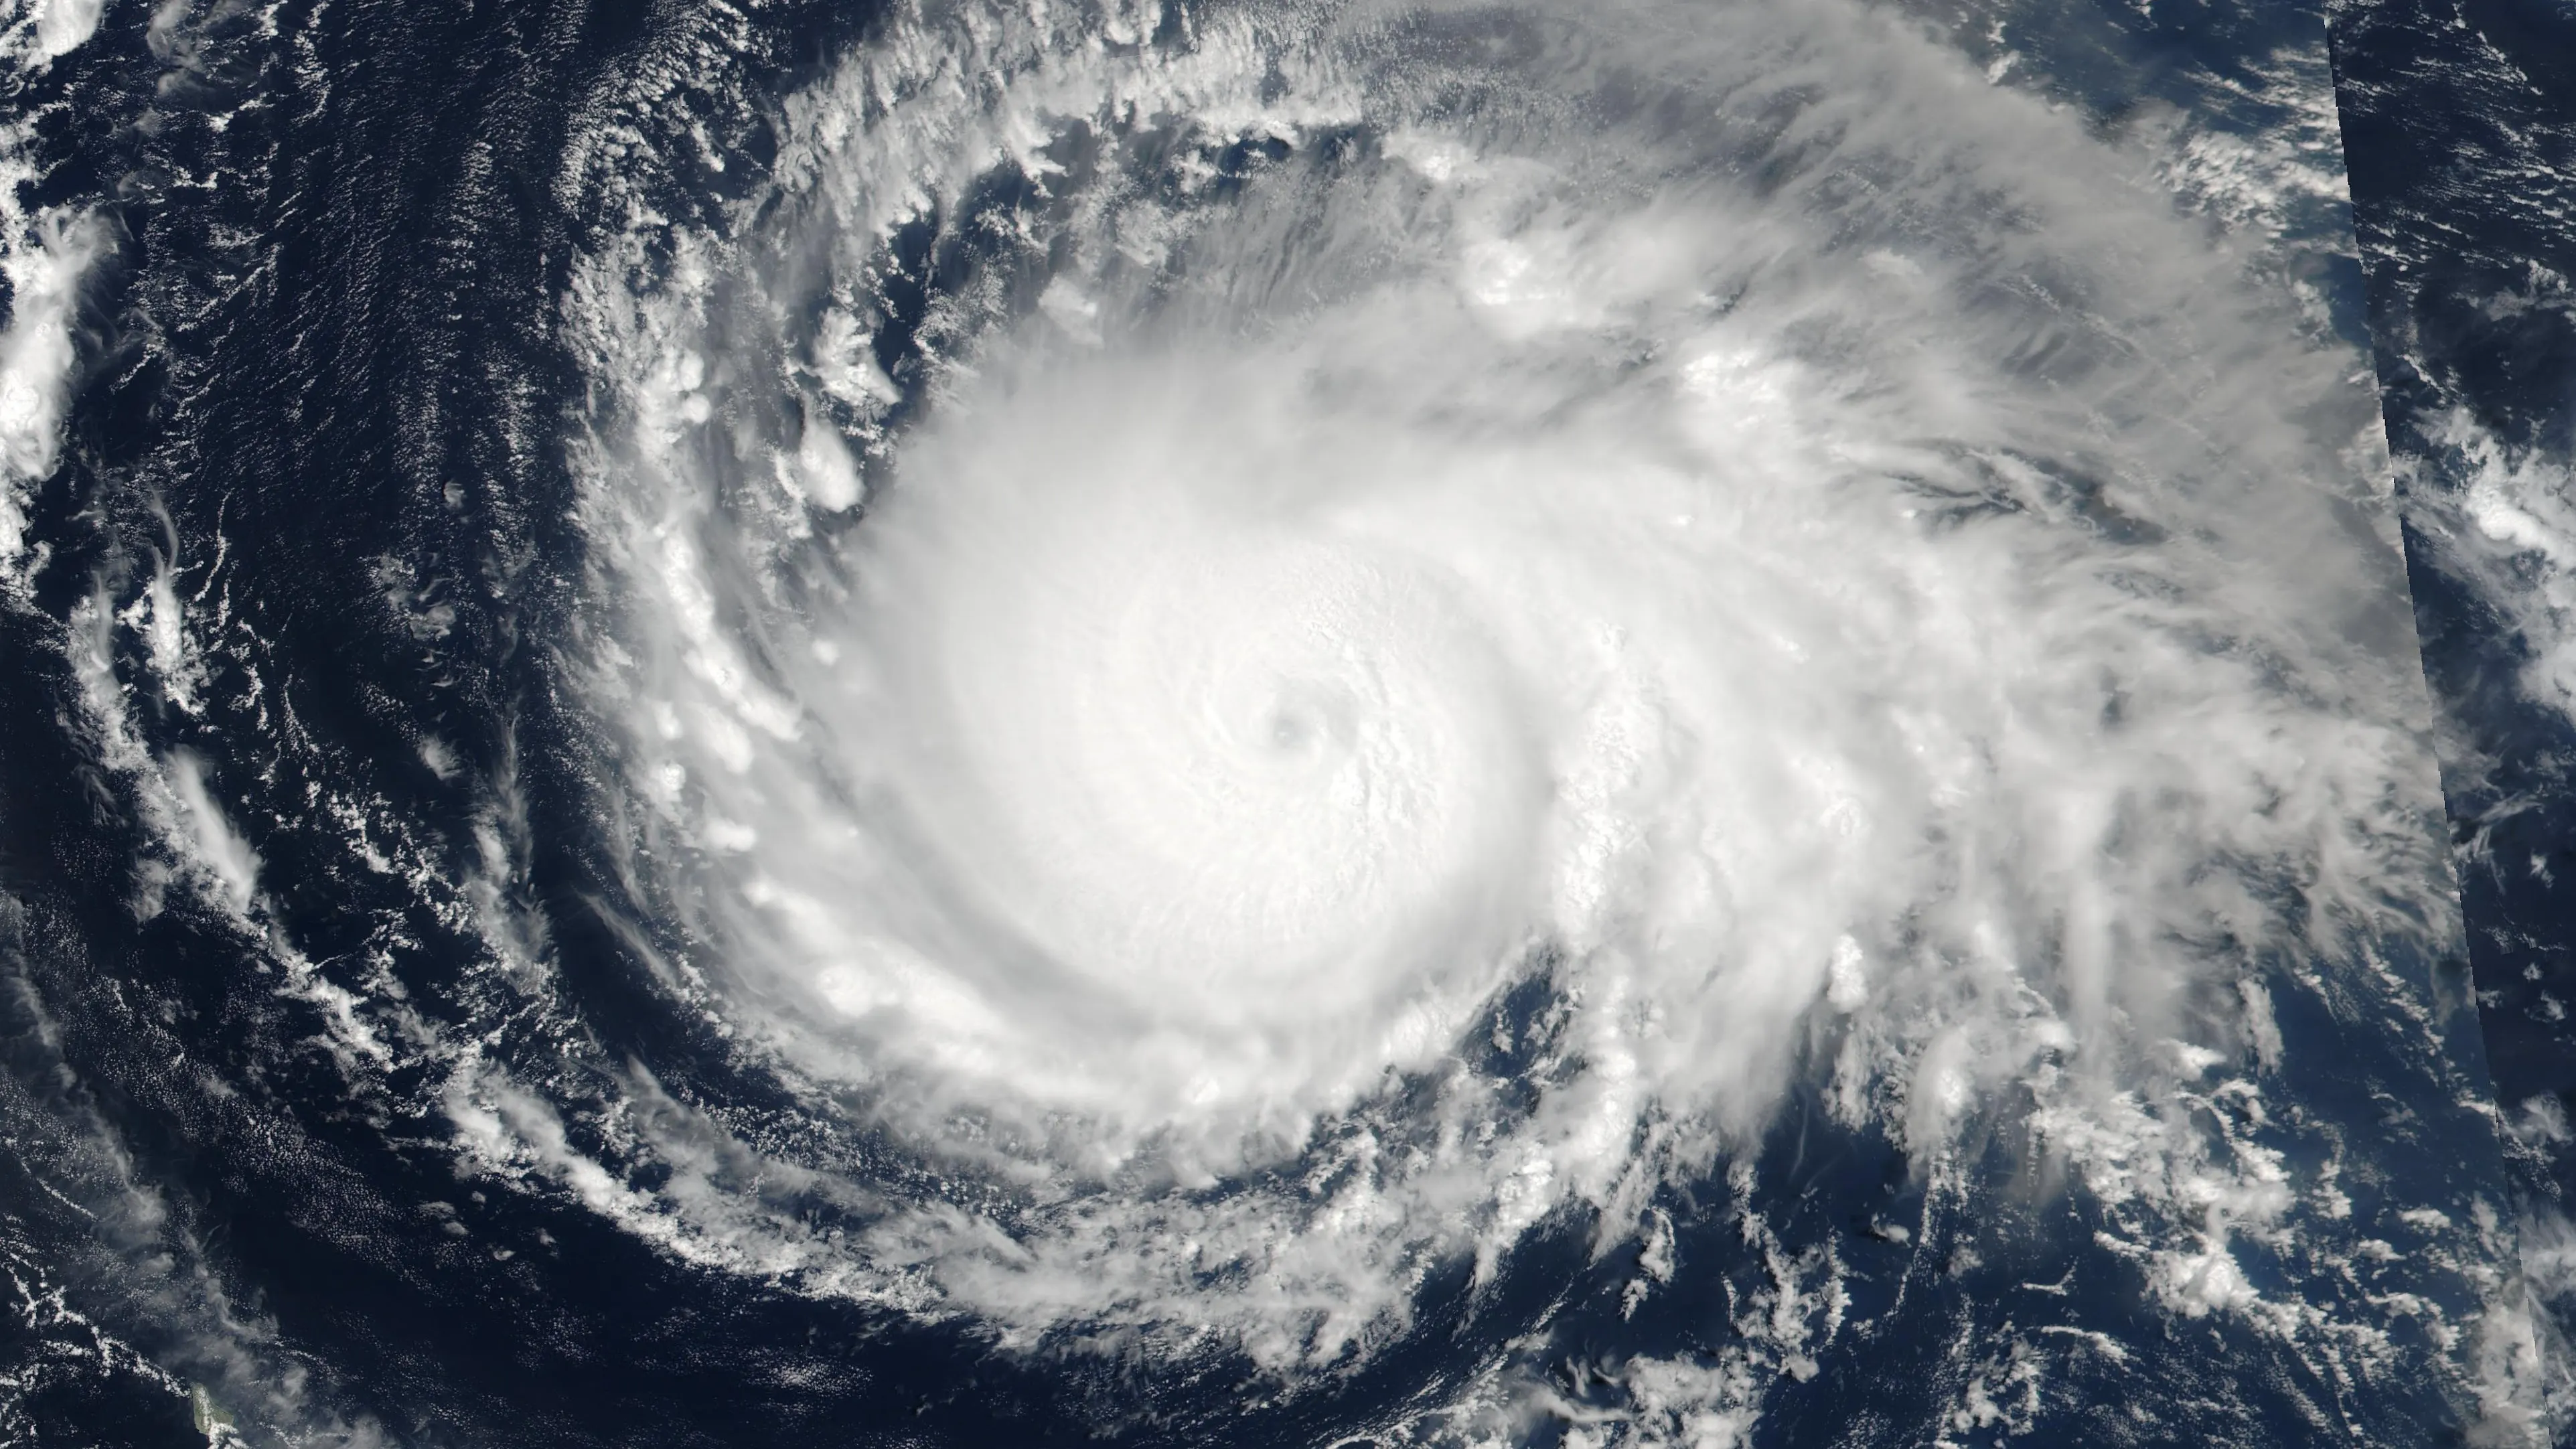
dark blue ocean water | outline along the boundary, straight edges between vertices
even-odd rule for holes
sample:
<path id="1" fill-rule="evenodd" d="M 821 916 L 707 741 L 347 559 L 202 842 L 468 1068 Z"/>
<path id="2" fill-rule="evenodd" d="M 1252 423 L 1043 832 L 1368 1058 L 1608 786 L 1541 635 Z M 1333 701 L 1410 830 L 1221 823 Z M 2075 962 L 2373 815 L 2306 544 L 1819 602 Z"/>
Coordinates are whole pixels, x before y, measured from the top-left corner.
<path id="1" fill-rule="evenodd" d="M 2576 1178 L 2576 1158 L 2550 1123 L 2576 1096 L 2576 1042 L 2563 1005 L 2576 991 L 2576 916 L 2563 867 L 2576 817 L 2568 770 L 2576 735 L 2563 706 L 2529 684 L 2528 667 L 2554 640 L 2510 607 L 2521 591 L 2544 591 L 2553 566 L 2525 555 L 2501 579 L 2466 576 L 2439 543 L 2461 527 L 2456 508 L 2497 454 L 2547 470 L 2576 452 L 2576 332 L 2562 290 L 2576 253 L 2563 202 L 2576 139 L 2568 124 L 2576 86 L 2576 20 L 2561 7 L 2475 4 L 2351 7 L 2337 16 L 2337 75 L 2388 433 L 2412 495 L 2411 576 L 2430 680 L 2455 732 L 2446 757 L 2446 792 L 2463 863 L 2462 886 L 2484 1038 L 2499 1100 L 2526 1125 L 2515 1161 L 2532 1224 L 2524 1252 L 2535 1290 L 2563 1343 L 2576 1302 L 2554 1248 Z"/>
<path id="2" fill-rule="evenodd" d="M 2566 270 L 2576 249 L 2562 212 L 2576 59 L 2571 17 L 2548 7 L 2465 5 L 2355 8 L 2338 30 L 2338 79 L 2391 447 L 2416 467 L 2407 482 L 2428 504 L 2466 487 L 2476 466 L 2438 426 L 2456 408 L 2515 449 L 2564 458 L 2576 444 L 2576 332 L 2563 305 L 2509 308 L 2502 299 L 2532 291 L 2535 267 Z M 2564 713 L 2528 696 L 2518 671 L 2540 641 L 2520 635 L 2480 591 L 2436 567 L 2421 565 L 2411 574 L 2432 682 L 2463 729 L 2450 802 L 2462 843 L 2478 847 L 2462 877 L 2491 1066 L 2506 1102 L 2576 1089 L 2576 1062 L 2565 1027 L 2540 1002 L 2570 995 L 2568 878 L 2514 866 L 2563 858 L 2570 824 L 2566 761 L 2576 738 Z"/>
<path id="3" fill-rule="evenodd" d="M 633 146 L 667 161 L 653 204 L 678 217 L 757 193 L 780 102 L 873 33 L 865 6 L 768 5 L 710 29 L 684 7 L 558 2 L 182 4 L 109 4 L 95 34 L 0 102 L 32 126 L 26 204 L 94 206 L 110 240 L 79 293 L 76 373 L 60 465 L 31 493 L 29 590 L 0 613 L 1 1253 L 17 1286 L 0 1329 L 0 1440 L 29 1444 L 810 1445 L 1389 1444 L 1433 1438 L 1430 1413 L 1500 1365 L 1547 1390 L 1514 1429 L 1533 1445 L 1620 1442 L 1732 1443 L 1710 1424 L 1649 1438 L 1632 1360 L 1723 1366 L 1751 1316 L 1814 1316 L 1811 1358 L 1760 1357 L 1758 1444 L 2461 1443 L 2471 1409 L 2455 1383 L 2339 1370 L 2240 1317 L 2174 1315 L 2097 1236 L 2120 1221 L 2021 1147 L 2026 1100 L 1995 1102 L 1950 1173 L 1930 1179 L 1885 1134 L 1839 1123 L 1812 1083 L 1795 1090 L 1759 1152 L 1656 1195 L 1673 1239 L 1669 1285 L 1624 1311 L 1640 1249 L 1592 1253 L 1597 1222 L 1570 1211 L 1530 1235 L 1484 1287 L 1458 1262 L 1422 1286 L 1413 1330 L 1357 1366 L 1283 1383 L 1222 1350 L 1171 1365 L 1058 1341 L 1001 1349 L 970 1316 L 932 1323 L 682 1261 L 570 1198 L 461 1169 L 440 1082 L 453 1032 L 575 1102 L 638 1063 L 673 1097 L 781 1142 L 812 1134 L 896 1192 L 917 1168 L 897 1144 L 811 1122 L 790 1090 L 736 1065 L 707 1021 L 672 1010 L 621 911 L 588 721 L 555 646 L 586 626 L 566 434 L 590 383 L 557 327 L 578 253 L 624 222 L 614 199 L 565 184 L 563 156 L 630 78 L 659 88 Z M 2338 13 L 2336 64 L 2363 254 L 2330 200 L 2298 213 L 2274 266 L 2315 287 L 2334 335 L 2375 342 L 2392 446 L 2441 488 L 2443 455 L 2420 421 L 2455 402 L 2527 447 L 2568 451 L 2576 337 L 2564 308 L 2497 318 L 2488 301 L 2576 240 L 2543 206 L 2576 54 L 2548 12 L 2391 5 Z M 2324 1122 L 2364 1137 L 2344 1186 L 2357 1222 L 2402 1197 L 2469 1223 L 2504 1169 L 2483 1105 L 2488 1062 L 2505 1103 L 2576 1091 L 2576 1051 L 2542 999 L 2571 1000 L 2568 719 L 2524 697 L 2491 610 L 2438 569 L 2412 573 L 2433 683 L 2461 736 L 2449 806 L 2461 841 L 2568 862 L 2549 878 L 2465 857 L 2470 960 L 2394 960 L 2442 1010 L 2425 1026 L 2378 1005 L 2276 992 L 2288 1077 L 2271 1120 L 2206 1117 L 2316 1171 Z M 2320 40 L 2307 7 L 2005 6 L 1959 30 L 1981 62 L 2000 19 L 2030 83 L 2112 126 L 2164 105 L 2265 135 L 2292 115 L 2256 73 Z M 93 721 L 97 690 L 125 701 L 138 749 L 193 770 L 255 855 L 271 904 L 258 930 L 190 888 L 146 792 Z M 875 356 L 906 387 L 924 317 L 1001 262 L 955 225 L 919 237 Z M 553 987 L 532 1006 L 496 986 L 465 895 L 498 853 L 509 908 L 537 924 Z M 2291 1304 L 2372 1301 L 2331 1236 L 2239 1250 L 2255 1291 Z M 164 567 L 201 634 L 203 676 L 185 699 L 147 683 L 148 629 L 114 623 Z M 382 1063 L 351 1062 L 318 981 L 418 1013 Z M 2576 1156 L 2524 1154 L 2524 1198 L 2576 1189 Z M 2447 1353 L 2424 1315 L 2390 1315 L 2392 1354 Z M 2043 1329 L 2068 1348 L 2024 1374 L 2011 1347 Z M 1547 1004 L 1529 997 L 1496 1008 L 1525 1040 Z M 374 841 L 422 871 L 374 869 L 353 840 Z M 1995 1412 L 1957 1411 L 1982 1374 Z"/>

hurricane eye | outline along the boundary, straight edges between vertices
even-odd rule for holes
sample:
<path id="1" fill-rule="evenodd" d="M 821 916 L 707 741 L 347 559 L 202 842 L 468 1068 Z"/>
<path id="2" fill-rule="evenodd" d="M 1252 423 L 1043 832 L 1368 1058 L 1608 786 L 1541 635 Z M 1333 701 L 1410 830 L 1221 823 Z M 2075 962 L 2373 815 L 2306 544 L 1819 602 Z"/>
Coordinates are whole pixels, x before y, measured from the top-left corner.
<path id="1" fill-rule="evenodd" d="M 1285 752 L 1302 754 L 1308 752 L 1310 744 L 1319 743 L 1320 732 L 1315 721 L 1309 714 L 1295 707 L 1283 707 L 1270 717 L 1270 740 L 1274 746 Z"/>
<path id="2" fill-rule="evenodd" d="M 1302 757 L 1321 757 L 1349 752 L 1357 744 L 1359 704 L 1345 691 L 1330 685 L 1291 683 L 1280 688 L 1260 718 L 1259 734 L 1275 752 Z"/>

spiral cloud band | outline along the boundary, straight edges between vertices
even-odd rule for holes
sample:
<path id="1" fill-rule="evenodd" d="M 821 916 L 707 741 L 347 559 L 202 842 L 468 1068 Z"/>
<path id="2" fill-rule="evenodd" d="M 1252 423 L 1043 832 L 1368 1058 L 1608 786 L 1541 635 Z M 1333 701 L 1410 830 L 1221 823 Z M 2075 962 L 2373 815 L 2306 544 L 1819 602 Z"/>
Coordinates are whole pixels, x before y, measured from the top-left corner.
<path id="1" fill-rule="evenodd" d="M 2142 156 L 1877 12 L 1826 6 L 1142 10 L 916 6 L 785 105 L 772 178 L 720 214 L 674 220 L 637 180 L 630 225 L 583 259 L 565 313 L 594 374 L 579 464 L 591 603 L 565 676 L 599 721 L 599 799 L 636 948 L 745 1064 L 916 1174 L 911 1196 L 680 1101 L 633 1067 L 621 1150 L 659 1163 L 650 1191 L 576 1151 L 549 1093 L 497 1063 L 458 1073 L 452 1108 L 489 1164 L 545 1171 L 687 1256 L 1027 1336 L 1073 1322 L 1282 1362 L 1365 1351 L 1439 1262 L 1495 1262 L 1536 1222 L 1571 1207 L 1626 1235 L 1653 1191 L 1753 1139 L 1801 1073 L 1849 1124 L 1880 1123 L 1926 1163 L 2008 1083 L 2077 1159 L 2137 1125 L 2198 1051 L 2271 1048 L 2260 969 L 2449 939 L 2419 675 L 2350 354 L 2152 178 Z M 2216 1295 L 2205 1256 L 2171 1291 Z"/>

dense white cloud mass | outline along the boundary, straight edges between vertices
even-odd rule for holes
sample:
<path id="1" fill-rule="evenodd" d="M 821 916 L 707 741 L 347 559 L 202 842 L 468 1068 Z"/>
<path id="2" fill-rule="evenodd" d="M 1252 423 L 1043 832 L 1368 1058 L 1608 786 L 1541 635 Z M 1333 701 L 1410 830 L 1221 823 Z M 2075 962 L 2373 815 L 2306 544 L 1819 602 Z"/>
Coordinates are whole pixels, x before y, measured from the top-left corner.
<path id="1" fill-rule="evenodd" d="M 596 606 L 569 676 L 602 724 L 602 811 L 668 986 L 801 1095 L 930 1165 L 917 1200 L 741 1143 L 634 1072 L 628 1130 L 670 1169 L 647 1193 L 579 1154 L 542 1095 L 496 1063 L 459 1070 L 451 1106 L 486 1162 L 538 1168 L 689 1257 L 1029 1333 L 1068 1321 L 1327 1361 L 1393 1324 L 1432 1264 L 1498 1255 L 1552 1210 L 1579 1204 L 1625 1235 L 1653 1187 L 1761 1128 L 1794 1071 L 1818 1073 L 1847 1121 L 1887 1123 L 1924 1162 L 2007 1083 L 2105 1193 L 2218 1192 L 2170 1208 L 2206 1235 L 2155 1268 L 2177 1312 L 2253 1301 L 2226 1261 L 2228 1224 L 2277 1219 L 2286 1197 L 2144 1158 L 2215 1151 L 2151 1123 L 2214 1046 L 2278 1055 L 2259 963 L 2355 959 L 2375 941 L 2451 939 L 2419 674 L 2351 354 L 2318 340 L 2155 181 L 2156 165 L 1879 12 L 1836 5 L 1609 5 L 1536 11 L 1344 8 L 913 7 L 785 107 L 776 178 L 711 227 L 651 214 L 586 258 L 566 310 L 595 398 L 578 463 Z M 823 1230 L 785 1201 L 819 1192 L 869 1227 Z"/>
<path id="2" fill-rule="evenodd" d="M 89 209 L 73 206 L 29 207 L 22 192 L 41 176 L 29 150 L 38 117 L 29 115 L 0 122 L 0 277 L 7 283 L 5 322 L 0 322 L 0 587 L 23 587 L 27 494 L 56 467 L 67 400 L 75 372 L 74 319 L 86 275 L 107 248 L 106 229 Z M 0 65 L 15 74 L 40 71 L 90 38 L 100 14 L 99 0 L 33 0 L 31 5 L 0 8 Z"/>

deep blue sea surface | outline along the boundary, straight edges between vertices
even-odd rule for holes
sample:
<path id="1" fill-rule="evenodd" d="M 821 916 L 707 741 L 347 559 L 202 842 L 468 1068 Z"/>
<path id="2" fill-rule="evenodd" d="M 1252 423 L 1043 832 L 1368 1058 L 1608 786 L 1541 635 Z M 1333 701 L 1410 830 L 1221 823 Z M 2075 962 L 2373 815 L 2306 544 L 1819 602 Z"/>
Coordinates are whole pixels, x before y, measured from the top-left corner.
<path id="1" fill-rule="evenodd" d="M 0 14 L 0 1065 L 0 1443 L 36 1445 L 2228 1445 L 2568 1443 L 2576 1285 L 2576 939 L 2576 783 L 2576 237 L 2565 211 L 2576 20 L 2534 6 L 2123 4 L 910 4 L 21 0 Z"/>

